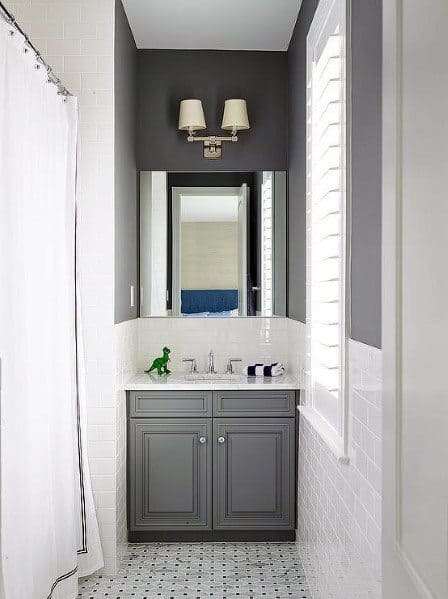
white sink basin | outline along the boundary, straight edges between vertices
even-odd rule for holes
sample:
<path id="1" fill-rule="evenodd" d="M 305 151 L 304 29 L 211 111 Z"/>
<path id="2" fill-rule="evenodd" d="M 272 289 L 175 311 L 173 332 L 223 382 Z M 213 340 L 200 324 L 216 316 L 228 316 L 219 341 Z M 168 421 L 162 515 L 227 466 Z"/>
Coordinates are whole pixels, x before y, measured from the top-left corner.
<path id="1" fill-rule="evenodd" d="M 210 374 L 204 373 L 193 373 L 185 375 L 185 380 L 192 382 L 236 382 L 234 383 L 242 382 L 243 378 L 242 375 L 237 374 L 215 373 Z"/>

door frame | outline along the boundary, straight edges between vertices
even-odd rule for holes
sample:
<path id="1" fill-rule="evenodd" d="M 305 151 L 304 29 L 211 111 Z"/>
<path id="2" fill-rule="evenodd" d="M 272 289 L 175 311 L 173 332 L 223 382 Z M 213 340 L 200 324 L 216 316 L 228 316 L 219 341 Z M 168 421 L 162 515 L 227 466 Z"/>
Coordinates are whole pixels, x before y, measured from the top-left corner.
<path id="1" fill-rule="evenodd" d="M 383 466 L 382 539 L 383 599 L 435 599 L 420 570 L 420 566 L 407 551 L 403 539 L 403 507 L 405 499 L 402 492 L 402 469 L 405 456 L 403 442 L 406 397 L 403 391 L 404 372 L 403 363 L 403 336 L 404 332 L 403 295 L 403 277 L 405 272 L 402 251 L 403 246 L 404 188 L 405 183 L 404 160 L 405 127 L 410 126 L 404 119 L 404 68 L 410 69 L 410 56 L 404 56 L 405 49 L 404 40 L 406 34 L 419 16 L 413 4 L 406 5 L 404 0 L 389 0 L 383 3 L 383 56 L 382 177 L 382 344 L 383 366 Z M 430 347 L 422 347 L 422 352 L 430 351 Z M 403 14 L 406 7 L 407 15 Z"/>
<path id="2" fill-rule="evenodd" d="M 221 195 L 235 196 L 240 197 L 241 187 L 233 187 L 211 186 L 206 187 L 200 186 L 195 187 L 173 187 L 171 200 L 172 204 L 172 282 L 171 286 L 172 300 L 172 316 L 181 316 L 181 238 L 181 196 L 190 195 L 198 196 Z"/>

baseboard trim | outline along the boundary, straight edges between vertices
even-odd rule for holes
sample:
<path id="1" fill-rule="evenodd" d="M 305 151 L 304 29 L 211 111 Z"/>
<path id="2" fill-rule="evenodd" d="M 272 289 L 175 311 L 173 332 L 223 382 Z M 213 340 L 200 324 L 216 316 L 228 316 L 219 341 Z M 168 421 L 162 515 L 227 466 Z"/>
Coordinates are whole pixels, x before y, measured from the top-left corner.
<path id="1" fill-rule="evenodd" d="M 296 539 L 296 530 L 277 530 L 221 531 L 213 530 L 211 531 L 128 531 L 128 541 L 131 543 L 174 542 L 294 542 Z"/>

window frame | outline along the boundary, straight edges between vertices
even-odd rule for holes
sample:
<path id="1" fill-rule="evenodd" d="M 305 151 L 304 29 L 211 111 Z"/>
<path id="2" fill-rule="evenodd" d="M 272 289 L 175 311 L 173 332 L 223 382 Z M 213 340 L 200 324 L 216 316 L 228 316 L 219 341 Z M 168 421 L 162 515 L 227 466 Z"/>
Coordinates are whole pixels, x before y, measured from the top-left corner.
<path id="1" fill-rule="evenodd" d="M 351 19 L 351 0 L 320 0 L 307 36 L 306 51 L 306 204 L 306 310 L 306 366 L 305 375 L 306 383 L 305 404 L 299 408 L 301 412 L 326 442 L 340 461 L 345 463 L 349 461 L 349 386 L 348 343 L 350 337 L 351 291 L 350 279 L 351 269 L 351 149 L 351 35 L 350 27 Z M 310 70 L 313 66 L 312 57 L 328 18 L 335 8 L 341 11 L 343 32 L 342 71 L 343 76 L 342 91 L 343 96 L 342 109 L 342 168 L 343 202 L 341 209 L 341 233 L 342 241 L 341 269 L 342 291 L 340 295 L 341 322 L 340 349 L 340 395 L 338 409 L 339 431 L 334 427 L 315 406 L 311 382 L 311 321 L 310 317 L 311 299 L 310 287 L 311 275 L 310 229 L 311 209 L 311 144 L 312 124 L 311 109 Z"/>

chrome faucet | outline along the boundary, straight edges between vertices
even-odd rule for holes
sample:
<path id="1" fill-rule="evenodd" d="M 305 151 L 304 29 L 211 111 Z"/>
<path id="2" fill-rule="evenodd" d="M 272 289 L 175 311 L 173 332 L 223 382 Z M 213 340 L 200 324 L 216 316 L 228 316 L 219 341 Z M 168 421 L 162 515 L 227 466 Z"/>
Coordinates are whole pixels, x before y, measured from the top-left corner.
<path id="1" fill-rule="evenodd" d="M 233 363 L 235 362 L 239 362 L 243 361 L 239 358 L 229 358 L 227 362 L 226 370 L 226 374 L 234 374 L 234 370 Z"/>
<path id="2" fill-rule="evenodd" d="M 207 373 L 210 374 L 215 374 L 216 372 L 215 368 L 214 355 L 212 350 L 210 350 L 208 357 L 208 364 Z"/>
<path id="3" fill-rule="evenodd" d="M 190 363 L 190 374 L 194 374 L 197 373 L 197 363 L 195 358 L 186 358 L 182 359 L 183 364 L 184 363 Z"/>

